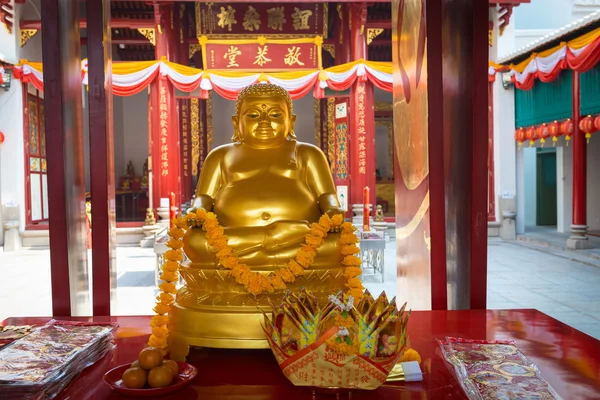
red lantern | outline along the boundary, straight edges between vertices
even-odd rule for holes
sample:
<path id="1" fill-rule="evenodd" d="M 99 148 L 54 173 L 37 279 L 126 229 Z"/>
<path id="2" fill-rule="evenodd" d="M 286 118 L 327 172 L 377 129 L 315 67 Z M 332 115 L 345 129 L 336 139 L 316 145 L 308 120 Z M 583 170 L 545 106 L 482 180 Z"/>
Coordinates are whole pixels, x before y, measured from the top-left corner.
<path id="1" fill-rule="evenodd" d="M 515 139 L 518 143 L 518 146 L 521 147 L 521 146 L 526 139 L 526 130 L 523 128 L 518 128 L 515 132 Z"/>
<path id="2" fill-rule="evenodd" d="M 585 132 L 585 137 L 588 143 L 591 137 L 591 134 L 596 131 L 596 127 L 594 125 L 594 118 L 590 115 L 587 116 L 580 121 L 579 127 L 582 132 Z"/>
<path id="3" fill-rule="evenodd" d="M 600 115 L 598 115 L 594 120 L 594 125 L 596 129 L 596 130 L 600 130 Z"/>
<path id="4" fill-rule="evenodd" d="M 5 135 L 1 132 L 0 133 L 0 145 L 4 143 L 5 139 Z"/>
<path id="5" fill-rule="evenodd" d="M 538 139 L 538 134 L 537 136 L 536 128 L 532 126 L 533 127 L 528 127 L 526 131 L 526 136 L 530 143 L 530 145 L 529 147 L 533 146 L 534 142 Z"/>
<path id="6" fill-rule="evenodd" d="M 568 120 L 562 122 L 560 126 L 560 130 L 563 135 L 565 135 L 565 139 L 568 147 L 568 144 L 571 139 L 571 138 L 573 131 L 573 123 L 570 119 L 566 119 Z"/>
<path id="7" fill-rule="evenodd" d="M 536 131 L 537 135 L 540 139 L 542 146 L 542 148 L 545 143 L 547 138 L 550 136 L 549 131 L 546 124 L 544 123 L 536 128 Z"/>
<path id="8" fill-rule="evenodd" d="M 548 131 L 550 135 L 551 136 L 552 136 L 553 145 L 554 147 L 557 141 L 558 141 L 558 137 L 562 134 L 560 129 L 560 125 L 557 121 L 551 122 L 553 123 L 548 124 Z"/>

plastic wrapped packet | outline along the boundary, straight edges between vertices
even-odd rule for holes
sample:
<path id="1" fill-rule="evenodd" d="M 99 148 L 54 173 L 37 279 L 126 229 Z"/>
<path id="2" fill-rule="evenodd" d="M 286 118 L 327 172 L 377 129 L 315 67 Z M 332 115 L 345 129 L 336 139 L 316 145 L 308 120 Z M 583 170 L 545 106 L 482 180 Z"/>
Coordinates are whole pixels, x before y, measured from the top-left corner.
<path id="1" fill-rule="evenodd" d="M 118 325 L 107 323 L 103 324 L 84 322 L 58 321 L 52 320 L 47 324 L 35 330 L 30 334 L 0 349 L 0 399 L 10 398 L 27 399 L 53 399 L 71 380 L 85 369 L 106 355 L 114 346 L 112 342 L 112 332 Z"/>
<path id="2" fill-rule="evenodd" d="M 515 345 L 513 341 L 494 341 L 476 340 L 448 337 L 443 341 L 438 340 L 442 354 L 450 370 L 456 378 L 469 399 L 473 400 L 496 399 L 513 399 L 538 398 L 548 400 L 557 400 L 561 398 L 543 377 L 538 369 Z"/>

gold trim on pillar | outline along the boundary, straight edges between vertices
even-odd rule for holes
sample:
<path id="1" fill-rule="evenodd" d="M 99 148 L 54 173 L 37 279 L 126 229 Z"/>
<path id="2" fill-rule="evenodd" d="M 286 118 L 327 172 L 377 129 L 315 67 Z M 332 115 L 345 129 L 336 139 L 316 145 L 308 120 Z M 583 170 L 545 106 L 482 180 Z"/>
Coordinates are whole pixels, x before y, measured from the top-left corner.
<path id="1" fill-rule="evenodd" d="M 137 28 L 138 32 L 144 36 L 145 38 L 149 40 L 151 44 L 155 46 L 156 45 L 156 41 L 155 28 Z M 159 25 L 159 29 L 160 31 L 160 27 Z"/>
<path id="2" fill-rule="evenodd" d="M 197 98 L 191 99 L 191 133 L 192 155 L 192 176 L 198 176 L 198 166 L 201 148 L 200 134 L 199 115 L 199 101 Z"/>
<path id="3" fill-rule="evenodd" d="M 376 101 L 375 104 L 374 109 L 375 107 L 375 111 L 393 111 L 393 104 L 391 103 L 386 102 L 382 101 Z"/>
<path id="4" fill-rule="evenodd" d="M 316 144 L 320 149 L 321 147 L 321 139 L 322 135 L 321 130 L 321 106 L 320 99 L 315 98 L 313 107 L 315 116 L 314 120 L 315 138 Z"/>
<path id="5" fill-rule="evenodd" d="M 207 153 L 211 151 L 212 146 L 213 134 L 213 126 L 212 111 L 213 105 L 212 96 L 213 92 L 211 90 L 208 95 L 208 98 L 206 102 L 206 107 L 207 129 Z"/>
<path id="6" fill-rule="evenodd" d="M 381 34 L 384 30 L 383 28 L 368 28 L 367 31 L 367 45 L 370 45 L 373 40 L 374 39 Z"/>
<path id="7" fill-rule="evenodd" d="M 326 51 L 334 58 L 335 58 L 335 45 L 333 44 L 324 44 L 323 43 L 322 48 Z"/>
<path id="8" fill-rule="evenodd" d="M 391 177 L 393 178 L 394 170 L 394 149 L 393 142 L 394 144 L 393 125 L 393 119 L 389 118 L 383 119 L 375 119 L 375 126 L 377 127 L 379 126 L 388 128 L 388 165 Z M 382 104 L 387 104 L 386 102 Z"/>
<path id="9" fill-rule="evenodd" d="M 335 155 L 336 155 L 335 144 L 335 98 L 331 97 L 327 99 L 327 115 L 328 153 L 327 155 L 332 168 L 336 168 L 336 164 Z"/>
<path id="10" fill-rule="evenodd" d="M 190 44 L 189 47 L 189 57 L 190 59 L 194 56 L 196 52 L 201 51 L 202 47 L 200 44 Z"/>
<path id="11" fill-rule="evenodd" d="M 336 8 L 337 8 L 338 15 L 340 20 L 340 27 L 341 25 L 340 32 L 339 43 L 342 44 L 343 42 L 343 34 L 344 30 L 343 23 L 343 17 L 342 4 L 338 3 Z"/>
<path id="12" fill-rule="evenodd" d="M 37 29 L 24 29 L 20 31 L 20 47 L 23 47 L 28 41 L 30 39 L 37 33 Z"/>

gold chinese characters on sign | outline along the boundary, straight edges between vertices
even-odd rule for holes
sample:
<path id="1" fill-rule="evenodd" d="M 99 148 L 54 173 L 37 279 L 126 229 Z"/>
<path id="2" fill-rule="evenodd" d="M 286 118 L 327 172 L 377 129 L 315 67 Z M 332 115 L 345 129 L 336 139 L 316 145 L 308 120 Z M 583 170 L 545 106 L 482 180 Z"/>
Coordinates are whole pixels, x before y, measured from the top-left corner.
<path id="1" fill-rule="evenodd" d="M 363 82 L 357 86 L 358 102 L 358 125 L 357 129 L 358 137 L 358 158 L 359 174 L 366 174 L 366 164 L 367 160 L 366 151 L 367 147 L 366 140 L 365 111 L 365 86 Z"/>
<path id="2" fill-rule="evenodd" d="M 189 132 L 190 134 L 188 120 L 189 122 L 189 113 L 188 109 L 187 100 L 183 100 L 181 107 L 181 123 L 182 135 L 183 165 L 183 173 L 184 177 L 189 177 L 190 169 L 189 165 L 190 163 L 190 156 L 189 149 L 190 141 L 189 136 Z"/>
<path id="3" fill-rule="evenodd" d="M 206 69 L 217 70 L 272 70 L 307 69 L 317 69 L 321 67 L 321 50 L 322 38 L 274 39 L 268 39 L 264 37 L 253 39 L 225 40 L 211 40 L 204 36 L 199 40 L 203 47 L 204 64 Z"/>
<path id="4" fill-rule="evenodd" d="M 168 110 L 166 92 L 166 88 L 163 84 L 160 87 L 159 113 L 160 125 L 160 170 L 161 176 L 165 177 L 169 174 L 168 167 L 169 167 L 168 160 Z"/>
<path id="5" fill-rule="evenodd" d="M 245 4 L 223 5 L 212 3 L 196 3 L 196 30 L 199 36 L 206 35 L 228 37 L 232 35 L 244 35 L 248 37 L 255 34 L 268 36 L 273 35 L 301 35 L 305 37 L 320 35 L 326 37 L 328 28 L 328 3 L 300 4 L 291 6 L 287 5 L 280 6 L 266 3 L 260 4 Z"/>

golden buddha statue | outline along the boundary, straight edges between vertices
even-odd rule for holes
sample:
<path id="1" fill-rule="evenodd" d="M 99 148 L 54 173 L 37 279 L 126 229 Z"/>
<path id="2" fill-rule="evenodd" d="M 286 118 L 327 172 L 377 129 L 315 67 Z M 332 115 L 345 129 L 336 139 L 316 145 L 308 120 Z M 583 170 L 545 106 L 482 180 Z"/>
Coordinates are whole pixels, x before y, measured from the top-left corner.
<path id="1" fill-rule="evenodd" d="M 343 213 L 338 201 L 333 180 L 325 155 L 315 146 L 297 141 L 293 131 L 296 117 L 292 112 L 292 102 L 288 92 L 276 85 L 260 83 L 250 86 L 241 91 L 236 102 L 236 114 L 232 119 L 234 128 L 233 143 L 216 148 L 209 153 L 202 168 L 192 208 L 214 212 L 229 239 L 229 245 L 240 259 L 253 270 L 266 275 L 288 263 L 300 248 L 311 229 L 310 224 L 317 221 L 324 214 L 331 216 Z M 277 303 L 282 299 L 283 291 L 254 296 L 250 294 L 217 262 L 216 251 L 208 245 L 205 230 L 196 226 L 188 230 L 183 240 L 185 253 L 188 259 L 180 269 L 185 284 L 178 292 L 175 303 L 170 312 L 169 335 L 171 359 L 184 359 L 190 346 L 229 348 L 269 348 L 261 326 L 263 319 L 261 309 L 269 310 L 269 300 Z M 286 284 L 289 290 L 300 290 L 303 286 L 325 302 L 329 295 L 344 287 L 345 281 L 341 262 L 343 257 L 337 245 L 339 234 L 330 233 L 319 248 L 314 262 L 295 282 Z"/>

